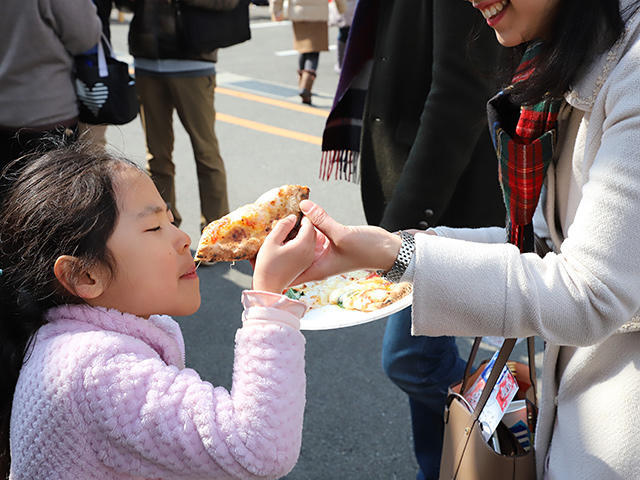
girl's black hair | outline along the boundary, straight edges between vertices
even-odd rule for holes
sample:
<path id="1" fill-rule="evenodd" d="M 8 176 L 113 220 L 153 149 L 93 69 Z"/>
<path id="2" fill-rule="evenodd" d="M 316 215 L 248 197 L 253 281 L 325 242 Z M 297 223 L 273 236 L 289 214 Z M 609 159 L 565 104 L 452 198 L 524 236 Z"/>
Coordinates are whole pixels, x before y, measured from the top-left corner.
<path id="1" fill-rule="evenodd" d="M 54 306 L 81 301 L 63 288 L 54 275 L 52 266 L 60 255 L 73 255 L 79 259 L 78 271 L 89 265 L 103 264 L 113 273 L 114 265 L 106 245 L 115 227 L 118 216 L 114 180 L 117 173 L 134 164 L 103 149 L 79 142 L 40 154 L 35 154 L 19 159 L 4 170 L 1 182 L 2 187 L 0 209 L 0 337 L 0 456 L 0 480 L 8 476 L 10 463 L 9 440 L 9 429 L 12 401 L 20 369 L 26 360 L 37 330 L 45 323 L 44 312 Z"/>
<path id="2" fill-rule="evenodd" d="M 527 80 L 517 83 L 510 92 L 512 100 L 518 104 L 524 105 L 536 103 L 545 98 L 561 98 L 572 86 L 582 69 L 587 68 L 597 55 L 609 49 L 624 32 L 624 18 L 638 7 L 637 1 L 624 11 L 620 9 L 619 0 L 560 0 L 541 52 L 534 61 L 535 73 Z M 527 45 L 512 47 L 507 55 L 507 67 L 504 71 L 508 78 L 503 78 L 503 84 L 508 85 Z"/>

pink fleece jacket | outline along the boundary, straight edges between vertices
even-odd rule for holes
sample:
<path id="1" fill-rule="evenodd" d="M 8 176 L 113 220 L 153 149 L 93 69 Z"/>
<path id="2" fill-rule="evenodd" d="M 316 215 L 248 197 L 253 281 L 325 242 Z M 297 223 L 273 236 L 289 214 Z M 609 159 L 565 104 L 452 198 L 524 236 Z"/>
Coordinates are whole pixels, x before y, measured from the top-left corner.
<path id="1" fill-rule="evenodd" d="M 304 339 L 297 326 L 306 306 L 280 295 L 246 290 L 243 294 L 243 327 L 237 330 L 232 392 L 202 380 L 197 373 L 184 365 L 184 343 L 178 324 L 168 316 L 153 316 L 148 320 L 115 311 L 81 305 L 67 305 L 47 312 L 48 323 L 38 331 L 33 350 L 21 371 L 14 397 L 10 428 L 12 480 L 101 479 L 274 479 L 285 475 L 293 468 L 299 455 L 305 399 Z"/>

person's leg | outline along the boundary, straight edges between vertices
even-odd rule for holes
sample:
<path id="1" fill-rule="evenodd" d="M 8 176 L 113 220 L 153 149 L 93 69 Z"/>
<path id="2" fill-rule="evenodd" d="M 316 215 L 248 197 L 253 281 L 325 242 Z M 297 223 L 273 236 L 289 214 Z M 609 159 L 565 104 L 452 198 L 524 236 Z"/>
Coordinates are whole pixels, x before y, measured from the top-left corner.
<path id="1" fill-rule="evenodd" d="M 304 59 L 303 70 L 314 72 L 318 69 L 319 59 L 320 52 L 308 52 L 304 54 Z"/>
<path id="2" fill-rule="evenodd" d="M 314 82 L 319 61 L 319 52 L 308 52 L 303 54 L 301 75 L 300 82 L 300 93 L 299 93 L 303 103 L 307 104 L 311 104 L 312 88 Z"/>
<path id="3" fill-rule="evenodd" d="M 348 25 L 344 27 L 340 27 L 338 32 L 337 43 L 337 70 L 340 71 L 344 60 L 344 56 L 346 48 L 346 44 L 350 28 Z"/>
<path id="4" fill-rule="evenodd" d="M 382 356 L 383 369 L 390 379 L 409 396 L 414 442 L 415 455 L 420 469 L 417 478 L 429 480 L 438 478 L 442 447 L 443 425 L 443 415 L 448 386 L 462 378 L 465 362 L 460 358 L 454 337 L 411 336 L 411 309 L 406 309 L 389 317 L 383 339 Z"/>
<path id="5" fill-rule="evenodd" d="M 173 102 L 166 77 L 156 76 L 136 75 L 136 88 L 140 104 L 140 116 L 146 140 L 147 154 L 147 170 L 163 199 L 170 205 L 176 225 L 180 226 L 181 218 L 176 206 L 175 181 L 175 166 L 172 160 L 172 153 L 174 141 L 174 135 L 172 126 Z"/>
<path id="6" fill-rule="evenodd" d="M 172 91 L 175 99 L 177 112 L 182 123 L 190 137 L 196 163 L 201 207 L 201 222 L 205 225 L 229 212 L 226 174 L 223 160 L 220 154 L 218 141 L 215 131 L 215 114 L 214 101 L 215 75 L 194 77 L 172 77 Z"/>

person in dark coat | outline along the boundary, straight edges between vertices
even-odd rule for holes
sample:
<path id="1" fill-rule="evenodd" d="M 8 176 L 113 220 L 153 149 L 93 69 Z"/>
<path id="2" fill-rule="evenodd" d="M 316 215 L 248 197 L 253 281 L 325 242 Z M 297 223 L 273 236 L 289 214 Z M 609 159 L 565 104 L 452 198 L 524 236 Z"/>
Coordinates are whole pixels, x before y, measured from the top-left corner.
<path id="1" fill-rule="evenodd" d="M 141 118 L 147 145 L 147 169 L 164 200 L 169 203 L 176 225 L 180 225 L 181 217 L 176 205 L 175 176 L 175 167 L 172 156 L 174 136 L 172 123 L 174 109 L 178 114 L 181 122 L 190 137 L 196 164 L 201 210 L 201 227 L 229 212 L 226 173 L 215 130 L 214 94 L 216 83 L 216 72 L 217 50 L 197 51 L 186 48 L 177 32 L 175 7 L 173 3 L 165 0 L 116 0 L 116 7 L 134 13 L 129 32 L 129 51 L 134 58 L 137 91 L 141 109 Z M 210 10 L 229 11 L 239 5 L 239 0 L 185 0 L 183 4 Z"/>
<path id="2" fill-rule="evenodd" d="M 391 2 L 376 0 L 360 0 L 356 9 L 337 95 L 323 137 L 324 158 L 320 176 L 360 179 L 363 206 L 368 223 L 393 231 L 443 225 L 455 227 L 504 226 L 505 212 L 498 180 L 497 163 L 486 122 L 486 103 L 498 83 L 493 72 L 500 46 L 480 15 L 468 2 L 445 0 L 398 0 Z M 454 337 L 411 337 L 411 309 L 406 309 L 389 317 L 383 341 L 382 361 L 384 370 L 392 381 L 408 394 L 419 480 L 438 478 L 442 445 L 444 405 L 448 386 L 462 378 L 465 363 L 459 356 Z M 477 38 L 471 43 L 470 30 L 478 31 Z"/>
<path id="3" fill-rule="evenodd" d="M 392 231 L 430 226 L 473 227 L 504 225 L 505 212 L 498 182 L 497 161 L 486 124 L 485 104 L 494 90 L 492 82 L 476 71 L 467 53 L 469 32 L 480 16 L 467 2 L 445 0 L 401 1 L 381 2 L 380 22 L 378 26 L 372 71 L 365 110 L 361 143 L 361 192 L 367 221 Z M 465 363 L 459 356 L 454 337 L 411 337 L 411 310 L 407 309 L 389 317 L 383 341 L 382 361 L 384 369 L 391 380 L 409 395 L 415 451 L 420 470 L 418 479 L 438 479 L 443 431 L 443 414 L 448 386 L 462 378 Z M 499 46 L 490 28 L 482 28 L 476 48 L 487 56 L 485 66 L 496 59 Z"/>

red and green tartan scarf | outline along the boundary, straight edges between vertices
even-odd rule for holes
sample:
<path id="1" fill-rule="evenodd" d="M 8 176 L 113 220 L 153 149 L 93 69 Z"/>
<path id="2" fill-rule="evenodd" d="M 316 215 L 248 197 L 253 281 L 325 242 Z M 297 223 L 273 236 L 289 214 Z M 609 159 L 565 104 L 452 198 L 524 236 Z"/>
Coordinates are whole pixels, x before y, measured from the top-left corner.
<path id="1" fill-rule="evenodd" d="M 545 99 L 536 104 L 518 107 L 509 101 L 508 87 L 489 101 L 488 108 L 489 124 L 499 163 L 499 180 L 503 193 L 506 209 L 509 215 L 507 230 L 509 242 L 518 246 L 522 252 L 534 251 L 534 240 L 532 220 L 540 195 L 547 169 L 554 155 L 557 136 L 556 130 L 558 113 L 563 99 Z M 537 42 L 528 47 L 512 80 L 512 84 L 528 79 L 534 72 L 533 59 L 540 53 L 541 42 Z"/>

